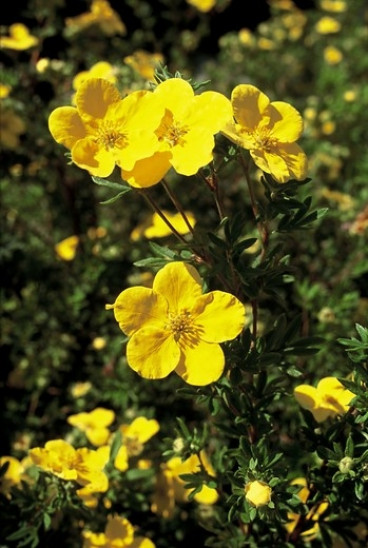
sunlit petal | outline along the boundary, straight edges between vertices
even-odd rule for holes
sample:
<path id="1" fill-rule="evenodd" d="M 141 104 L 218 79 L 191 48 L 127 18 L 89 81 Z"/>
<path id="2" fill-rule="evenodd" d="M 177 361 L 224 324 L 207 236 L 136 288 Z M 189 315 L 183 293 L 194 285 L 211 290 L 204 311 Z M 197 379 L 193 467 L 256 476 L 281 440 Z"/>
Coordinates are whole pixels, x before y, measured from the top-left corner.
<path id="1" fill-rule="evenodd" d="M 141 376 L 148 379 L 160 379 L 169 375 L 175 368 L 178 364 L 180 359 L 180 350 L 172 334 L 169 330 L 161 330 L 147 327 L 135 332 L 127 344 L 126 355 L 129 366 Z"/>
<path id="2" fill-rule="evenodd" d="M 244 327 L 245 319 L 245 307 L 236 297 L 228 293 L 220 291 L 213 291 L 198 298 L 192 312 L 195 317 L 195 322 L 196 326 L 200 326 L 201 333 L 200 338 L 208 342 L 218 343 L 233 339 L 238 336 Z"/>
<path id="3" fill-rule="evenodd" d="M 180 345 L 182 352 L 182 356 L 178 365 L 175 370 L 178 375 L 182 377 L 185 382 L 192 385 L 201 386 L 209 384 L 218 380 L 223 373 L 225 362 L 224 354 L 221 348 L 218 344 L 213 344 L 198 340 L 194 342 L 185 339 Z"/>
<path id="4" fill-rule="evenodd" d="M 196 298 L 202 294 L 201 279 L 197 271 L 194 267 L 183 262 L 174 262 L 168 264 L 156 274 L 153 285 L 154 292 L 164 295 L 169 305 L 170 312 L 176 313 L 183 309 L 191 309 Z"/>
<path id="5" fill-rule="evenodd" d="M 123 332 L 130 335 L 144 327 L 156 327 L 160 329 L 164 328 L 168 315 L 168 304 L 164 297 L 154 292 L 150 289 L 145 287 L 138 286 L 124 290 L 117 298 L 114 305 L 114 312 L 115 318 Z"/>

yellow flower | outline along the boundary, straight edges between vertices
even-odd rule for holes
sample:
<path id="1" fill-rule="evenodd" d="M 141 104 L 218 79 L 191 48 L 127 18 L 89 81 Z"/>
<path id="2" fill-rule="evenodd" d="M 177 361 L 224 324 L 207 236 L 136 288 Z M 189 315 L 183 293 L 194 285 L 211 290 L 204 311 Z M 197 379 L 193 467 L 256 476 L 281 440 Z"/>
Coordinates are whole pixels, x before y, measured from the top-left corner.
<path id="1" fill-rule="evenodd" d="M 254 35 L 251 30 L 250 30 L 246 28 L 243 28 L 239 30 L 238 35 L 239 40 L 242 44 L 246 46 L 250 46 L 254 45 L 255 41 L 255 39 Z"/>
<path id="2" fill-rule="evenodd" d="M 44 448 L 38 447 L 34 448 L 29 451 L 29 455 L 34 464 L 64 480 L 69 481 L 75 481 L 83 487 L 77 490 L 77 494 L 82 497 L 93 493 L 106 492 L 108 488 L 108 479 L 103 470 L 109 458 L 110 447 L 104 446 L 96 450 L 90 450 L 86 448 L 75 449 L 68 443 L 61 439 L 47 441 Z"/>
<path id="3" fill-rule="evenodd" d="M 307 156 L 295 142 L 301 136 L 303 129 L 303 119 L 297 110 L 288 103 L 279 101 L 271 102 L 267 96 L 253 85 L 242 84 L 235 87 L 232 93 L 232 101 L 234 120 L 229 121 L 222 133 L 232 141 L 243 148 L 248 149 L 256 165 L 263 171 L 272 175 L 276 181 L 282 183 L 292 178 L 299 180 L 305 179 L 307 169 Z"/>
<path id="4" fill-rule="evenodd" d="M 189 500 L 189 495 L 194 489 L 186 489 L 184 486 L 186 482 L 179 477 L 183 474 L 192 474 L 200 472 L 202 468 L 201 463 L 205 470 L 210 476 L 215 477 L 215 472 L 204 450 L 200 451 L 200 459 L 197 454 L 192 455 L 183 462 L 180 457 L 174 457 L 164 464 L 156 479 L 155 492 L 152 501 L 151 510 L 155 513 L 165 518 L 172 518 L 175 511 L 175 502 L 182 503 Z M 203 484 L 201 491 L 194 495 L 194 500 L 200 504 L 208 505 L 212 505 L 216 503 L 219 497 L 215 489 Z"/>
<path id="5" fill-rule="evenodd" d="M 66 19 L 66 26 L 75 32 L 77 32 L 93 25 L 98 25 L 105 34 L 111 36 L 115 34 L 119 34 L 124 35 L 126 32 L 126 28 L 117 12 L 114 11 L 107 0 L 92 0 L 90 11 L 74 17 Z"/>
<path id="6" fill-rule="evenodd" d="M 164 58 L 162 54 L 158 53 L 150 53 L 144 50 L 136 50 L 133 54 L 125 57 L 124 60 L 125 63 L 132 68 L 141 76 L 145 79 L 149 81 L 154 81 L 154 75 L 156 67 L 164 62 Z"/>
<path id="7" fill-rule="evenodd" d="M 314 539 L 319 531 L 319 526 L 318 522 L 321 515 L 325 512 L 328 507 L 328 502 L 323 502 L 315 506 L 314 505 L 305 517 L 306 524 L 309 528 L 301 532 L 301 536 L 309 541 Z M 302 477 L 293 479 L 290 484 L 301 486 L 301 490 L 296 494 L 305 505 L 306 504 L 310 494 L 310 492 L 308 488 L 306 479 Z M 295 513 L 288 513 L 289 522 L 284 525 L 289 534 L 293 532 L 300 519 L 299 515 Z M 311 528 L 309 526 L 311 522 L 315 522 Z"/>
<path id="8" fill-rule="evenodd" d="M 12 88 L 10 85 L 8 85 L 0 83 L 0 99 L 3 99 L 8 97 Z"/>
<path id="9" fill-rule="evenodd" d="M 19 484 L 23 478 L 23 476 L 25 469 L 22 463 L 17 459 L 11 456 L 2 456 L 0 459 L 0 468 L 4 466 L 8 462 L 8 467 L 4 475 L 0 477 L 0 492 L 8 496 L 9 496 L 10 489 L 14 486 Z"/>
<path id="10" fill-rule="evenodd" d="M 205 13 L 210 11 L 216 4 L 216 0 L 187 0 L 187 3 L 195 7 L 200 11 Z"/>
<path id="11" fill-rule="evenodd" d="M 148 419 L 144 417 L 136 417 L 129 425 L 125 424 L 121 425 L 119 429 L 122 435 L 123 440 L 123 444 L 120 448 L 116 457 L 114 464 L 117 469 L 121 471 L 124 471 L 128 469 L 128 461 L 129 457 L 138 456 L 143 451 L 144 445 L 149 439 L 159 431 L 159 423 L 154 419 Z"/>
<path id="12" fill-rule="evenodd" d="M 125 547 L 138 548 L 155 548 L 155 546 L 151 540 L 145 537 L 134 536 L 134 527 L 126 518 L 119 516 L 115 516 L 109 515 L 107 524 L 104 533 L 96 533 L 86 530 L 82 532 L 84 541 L 83 544 L 83 548 L 121 548 Z"/>
<path id="13" fill-rule="evenodd" d="M 324 121 L 321 127 L 321 132 L 325 135 L 329 135 L 333 134 L 336 128 L 336 126 L 335 122 L 331 120 Z"/>
<path id="14" fill-rule="evenodd" d="M 102 337 L 95 337 L 92 342 L 92 345 L 93 349 L 98 350 L 102 350 L 106 345 L 106 339 Z"/>
<path id="15" fill-rule="evenodd" d="M 0 125 L 0 144 L 5 147 L 12 150 L 17 148 L 20 143 L 20 135 L 24 133 L 26 128 L 25 124 L 21 118 L 12 110 L 1 108 Z"/>
<path id="16" fill-rule="evenodd" d="M 147 218 L 147 220 L 135 228 L 132 232 L 130 236 L 133 241 L 137 241 L 143 236 L 148 239 L 165 237 L 171 235 L 172 233 L 168 226 L 156 212 Z M 165 210 L 161 211 L 178 232 L 183 235 L 188 233 L 189 231 L 188 227 L 180 213 L 171 213 Z M 193 215 L 187 211 L 185 213 L 191 226 L 195 225 L 196 221 Z"/>
<path id="17" fill-rule="evenodd" d="M 341 24 L 337 20 L 333 18 L 328 16 L 323 16 L 317 23 L 315 27 L 317 32 L 324 35 L 326 34 L 330 34 L 338 32 L 341 30 Z"/>
<path id="18" fill-rule="evenodd" d="M 320 6 L 323 10 L 332 12 L 339 13 L 346 11 L 347 7 L 346 1 L 342 0 L 321 0 L 320 2 Z"/>
<path id="19" fill-rule="evenodd" d="M 333 377 L 325 377 L 318 382 L 317 387 L 306 385 L 299 385 L 294 390 L 294 394 L 299 404 L 305 409 L 309 410 L 313 415 L 315 420 L 320 423 L 327 419 L 327 418 L 345 414 L 349 408 L 349 404 L 355 395 L 343 386 L 337 378 Z"/>
<path id="20" fill-rule="evenodd" d="M 0 37 L 0 47 L 15 50 L 21 51 L 26 50 L 38 44 L 39 42 L 38 38 L 32 35 L 29 30 L 24 24 L 20 23 L 15 23 L 9 26 L 9 36 L 4 36 Z"/>
<path id="21" fill-rule="evenodd" d="M 355 202 L 353 198 L 349 194 L 343 193 L 339 191 L 334 191 L 327 188 L 322 188 L 321 195 L 325 198 L 334 202 L 337 203 L 340 210 L 345 211 L 351 210 L 354 206 Z"/>
<path id="22" fill-rule="evenodd" d="M 150 156 L 158 147 L 158 139 L 154 132 L 158 126 L 163 114 L 163 109 L 152 92 L 144 91 L 136 91 L 122 99 L 118 90 L 112 83 L 106 80 L 91 78 L 82 83 L 79 87 L 76 94 L 76 108 L 67 106 L 56 108 L 49 117 L 49 129 L 55 140 L 71 150 L 73 162 L 80 167 L 87 170 L 93 175 L 101 177 L 108 177 L 112 172 L 116 164 L 125 169 L 132 169 L 135 163 L 139 158 Z"/>
<path id="23" fill-rule="evenodd" d="M 100 407 L 98 407 L 90 412 L 84 412 L 71 415 L 67 418 L 67 422 L 73 426 L 74 426 L 86 434 L 87 439 L 95 446 L 101 446 L 106 444 L 110 435 L 110 432 L 107 427 L 110 426 L 115 419 L 115 414 L 113 411 Z"/>
<path id="24" fill-rule="evenodd" d="M 165 110 L 161 123 L 156 132 L 160 145 L 158 152 L 151 156 L 137 162 L 132 170 L 123 169 L 122 177 L 133 186 L 140 187 L 149 187 L 159 182 L 172 167 L 180 174 L 188 176 L 196 174 L 200 168 L 208 164 L 213 158 L 214 136 L 231 116 L 231 104 L 225 96 L 217 92 L 207 91 L 195 96 L 192 87 L 188 82 L 180 78 L 171 78 L 159 84 L 152 93 L 160 102 Z"/>
<path id="25" fill-rule="evenodd" d="M 344 92 L 343 97 L 346 102 L 353 102 L 357 98 L 357 94 L 355 90 L 348 90 Z"/>
<path id="26" fill-rule="evenodd" d="M 246 500 L 252 505 L 256 507 L 256 508 L 267 505 L 271 500 L 272 489 L 268 485 L 268 484 L 262 481 L 255 480 L 248 483 L 244 486 L 245 496 Z"/>
<path id="27" fill-rule="evenodd" d="M 71 261 L 76 257 L 77 250 L 79 243 L 79 238 L 77 235 L 73 235 L 61 241 L 54 246 L 55 251 L 59 258 L 65 261 Z"/>
<path id="28" fill-rule="evenodd" d="M 340 50 L 333 46 L 327 46 L 324 50 L 323 52 L 325 61 L 330 65 L 335 65 L 339 63 L 340 63 L 343 58 L 343 54 Z"/>
<path id="29" fill-rule="evenodd" d="M 71 393 L 74 398 L 78 398 L 83 396 L 88 393 L 88 392 L 92 387 L 92 386 L 91 382 L 87 381 L 85 382 L 78 382 L 73 385 L 71 389 Z"/>
<path id="30" fill-rule="evenodd" d="M 174 370 L 186 383 L 194 385 L 206 385 L 218 380 L 223 372 L 225 363 L 224 353 L 218 343 L 234 339 L 243 330 L 245 319 L 245 307 L 234 295 L 220 291 L 213 291 L 202 295 L 201 278 L 195 268 L 182 262 L 174 262 L 163 267 L 155 276 L 152 290 L 144 287 L 134 287 L 126 289 L 118 296 L 114 305 L 110 305 L 114 310 L 115 317 L 122 331 L 130 337 L 126 350 L 127 360 L 130 367 L 144 378 L 159 379 L 166 377 Z"/>
<path id="31" fill-rule="evenodd" d="M 268 51 L 276 49 L 277 46 L 276 46 L 275 42 L 265 37 L 260 37 L 257 42 L 259 49 Z"/>
<path id="32" fill-rule="evenodd" d="M 109 62 L 101 61 L 91 66 L 89 70 L 81 71 L 74 77 L 73 82 L 73 89 L 76 90 L 79 88 L 82 83 L 88 79 L 95 78 L 100 78 L 105 79 L 115 84 L 117 80 L 116 73 L 116 69 Z"/>

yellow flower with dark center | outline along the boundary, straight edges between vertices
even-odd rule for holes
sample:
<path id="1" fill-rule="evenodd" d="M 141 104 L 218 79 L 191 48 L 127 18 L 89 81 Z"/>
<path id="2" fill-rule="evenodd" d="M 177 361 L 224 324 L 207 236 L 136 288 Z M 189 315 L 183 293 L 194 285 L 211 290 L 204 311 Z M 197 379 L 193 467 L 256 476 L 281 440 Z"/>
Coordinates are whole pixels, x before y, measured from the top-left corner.
<path id="1" fill-rule="evenodd" d="M 155 238 L 162 238 L 171 235 L 172 232 L 168 226 L 159 215 L 155 212 L 147 218 L 148 219 L 135 228 L 132 232 L 130 236 L 133 241 L 136 241 L 143 237 L 150 239 Z M 171 213 L 163 209 L 162 212 L 169 221 L 178 232 L 183 235 L 188 233 L 189 231 L 188 227 L 181 214 L 177 213 Z M 194 227 L 196 221 L 192 213 L 187 211 L 185 213 L 190 224 Z"/>
<path id="2" fill-rule="evenodd" d="M 62 240 L 54 246 L 55 251 L 59 258 L 65 261 L 71 261 L 75 258 L 77 251 L 80 239 L 77 235 L 74 235 Z"/>
<path id="3" fill-rule="evenodd" d="M 117 469 L 121 471 L 127 470 L 129 465 L 128 462 L 130 457 L 135 457 L 141 454 L 144 448 L 144 444 L 154 435 L 159 431 L 159 423 L 154 419 L 148 419 L 145 417 L 138 417 L 133 420 L 131 424 L 122 424 L 119 429 L 122 435 L 123 444 L 118 451 L 114 464 Z"/>
<path id="4" fill-rule="evenodd" d="M 85 530 L 82 533 L 84 541 L 83 544 L 83 548 L 137 548 L 155 548 L 154 544 L 150 539 L 145 537 L 135 536 L 134 526 L 125 517 L 109 515 L 107 524 L 103 533 L 95 533 L 91 531 Z"/>
<path id="5" fill-rule="evenodd" d="M 248 84 L 242 84 L 235 87 L 232 93 L 232 103 L 234 120 L 229 120 L 222 133 L 232 141 L 243 148 L 248 149 L 256 165 L 263 171 L 272 175 L 276 181 L 283 183 L 292 178 L 300 180 L 306 178 L 307 168 L 307 158 L 304 152 L 295 142 L 301 135 L 303 130 L 303 119 L 297 110 L 288 103 L 279 101 L 270 102 L 269 98 L 255 86 Z"/>
<path id="6" fill-rule="evenodd" d="M 71 425 L 77 428 L 86 434 L 87 439 L 95 446 L 101 446 L 106 444 L 110 436 L 110 432 L 108 428 L 115 419 L 115 413 L 111 410 L 100 407 L 98 407 L 90 412 L 84 412 L 71 415 L 67 418 L 67 422 Z"/>
<path id="7" fill-rule="evenodd" d="M 319 530 L 319 526 L 318 522 L 321 515 L 328 509 L 328 502 L 322 502 L 312 507 L 305 517 L 305 521 L 307 528 L 301 532 L 301 536 L 307 541 L 313 540 L 316 536 Z M 306 479 L 302 477 L 291 480 L 291 485 L 297 485 L 301 486 L 301 490 L 296 494 L 304 504 L 306 504 L 310 495 L 310 492 L 308 488 Z M 288 521 L 285 526 L 289 534 L 293 532 L 300 519 L 299 515 L 295 513 L 288 513 Z"/>
<path id="8" fill-rule="evenodd" d="M 96 24 L 106 35 L 111 36 L 115 34 L 119 34 L 124 35 L 126 32 L 126 28 L 117 12 L 113 10 L 107 0 L 92 0 L 90 11 L 79 15 L 75 17 L 67 18 L 66 21 L 66 26 L 75 32 L 83 30 Z"/>
<path id="9" fill-rule="evenodd" d="M 159 145 L 155 132 L 160 122 L 164 110 L 152 92 L 144 91 L 136 91 L 122 99 L 118 90 L 112 83 L 104 79 L 91 78 L 82 83 L 79 87 L 76 94 L 76 108 L 67 106 L 56 108 L 49 117 L 49 129 L 55 140 L 71 150 L 72 160 L 78 166 L 89 171 L 91 175 L 102 177 L 109 177 L 116 165 L 126 169 L 132 169 L 138 159 L 152 155 Z"/>
<path id="10" fill-rule="evenodd" d="M 250 482 L 246 484 L 244 488 L 245 496 L 246 500 L 253 506 L 257 508 L 267 505 L 271 500 L 272 490 L 266 482 L 256 480 Z"/>
<path id="11" fill-rule="evenodd" d="M 195 96 L 192 86 L 186 81 L 180 78 L 171 78 L 159 84 L 152 93 L 160 102 L 165 110 L 160 125 L 155 132 L 160 144 L 158 151 L 153 155 L 137 162 L 132 170 L 122 170 L 122 177 L 131 185 L 137 187 L 148 187 L 157 183 L 164 177 L 172 166 L 177 173 L 188 176 L 196 174 L 200 168 L 212 161 L 215 143 L 214 136 L 231 116 L 231 106 L 229 101 L 224 95 L 211 91 L 207 91 Z"/>
<path id="12" fill-rule="evenodd" d="M 150 53 L 144 50 L 139 49 L 134 52 L 130 55 L 124 58 L 124 62 L 139 74 L 143 78 L 150 81 L 154 81 L 154 76 L 156 67 L 164 62 L 164 58 L 162 54 L 158 53 Z"/>
<path id="13" fill-rule="evenodd" d="M 202 295 L 202 285 L 200 276 L 195 268 L 182 262 L 174 262 L 165 266 L 156 274 L 152 289 L 141 287 L 128 288 L 119 295 L 113 305 L 107 307 L 113 308 L 115 317 L 122 331 L 130 337 L 126 350 L 127 360 L 130 367 L 144 378 L 155 379 L 165 378 L 174 370 L 186 383 L 194 385 L 206 385 L 218 380 L 223 373 L 225 362 L 224 354 L 219 344 L 237 337 L 243 329 L 245 321 L 245 307 L 234 295 L 220 291 L 213 291 Z"/>
<path id="14" fill-rule="evenodd" d="M 13 150 L 19 146 L 20 142 L 20 136 L 26 131 L 26 126 L 23 120 L 12 110 L 8 108 L 1 108 L 0 125 L 0 144 L 5 148 Z"/>
<path id="15" fill-rule="evenodd" d="M 317 388 L 306 384 L 297 386 L 294 390 L 294 394 L 299 404 L 305 409 L 309 410 L 313 415 L 315 420 L 320 423 L 327 419 L 327 418 L 345 414 L 349 409 L 349 405 L 351 401 L 355 396 L 352 392 L 345 388 L 341 382 L 336 377 L 326 377 L 318 381 Z"/>
<path id="16" fill-rule="evenodd" d="M 39 43 L 39 39 L 31 34 L 28 29 L 24 24 L 20 23 L 15 23 L 9 26 L 9 36 L 0 36 L 0 48 L 3 48 L 21 51 L 26 50 L 38 44 Z"/>

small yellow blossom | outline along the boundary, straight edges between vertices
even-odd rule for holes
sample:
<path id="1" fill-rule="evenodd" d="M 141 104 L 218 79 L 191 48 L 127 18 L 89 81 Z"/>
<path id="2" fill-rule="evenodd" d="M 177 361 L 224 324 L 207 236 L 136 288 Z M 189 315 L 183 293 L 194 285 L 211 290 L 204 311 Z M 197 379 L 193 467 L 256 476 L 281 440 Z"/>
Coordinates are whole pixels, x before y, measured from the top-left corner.
<path id="1" fill-rule="evenodd" d="M 0 99 L 3 99 L 8 97 L 11 91 L 12 87 L 9 85 L 4 84 L 0 83 Z"/>
<path id="2" fill-rule="evenodd" d="M 255 37 L 251 30 L 250 30 L 246 28 L 243 28 L 239 30 L 238 35 L 239 40 L 243 45 L 248 46 L 253 46 L 255 43 Z"/>
<path id="3" fill-rule="evenodd" d="M 347 9 L 347 4 L 345 0 L 320 0 L 320 8 L 326 11 L 337 13 L 345 12 Z"/>
<path id="4" fill-rule="evenodd" d="M 12 110 L 8 108 L 1 108 L 0 125 L 0 144 L 5 148 L 13 150 L 17 148 L 20 144 L 20 136 L 26 131 L 26 126 L 23 120 Z"/>
<path id="5" fill-rule="evenodd" d="M 136 227 L 131 233 L 130 237 L 132 241 L 136 241 L 143 237 L 148 239 L 157 238 L 162 238 L 173 234 L 168 226 L 156 212 L 151 215 L 141 224 Z M 177 213 L 171 213 L 163 209 L 162 212 L 179 234 L 186 235 L 189 231 L 188 227 L 181 214 Z M 196 221 L 192 213 L 187 211 L 185 214 L 191 226 L 194 227 Z"/>
<path id="6" fill-rule="evenodd" d="M 43 74 L 51 65 L 50 59 L 48 58 L 40 58 L 36 63 L 36 69 L 38 73 Z"/>
<path id="7" fill-rule="evenodd" d="M 106 339 L 102 337 L 95 337 L 92 342 L 92 346 L 94 350 L 102 350 L 106 345 Z"/>
<path id="8" fill-rule="evenodd" d="M 107 234 L 108 233 L 106 228 L 101 226 L 97 226 L 99 227 L 92 227 L 88 228 L 87 232 L 87 236 L 92 240 L 104 238 Z"/>
<path id="9" fill-rule="evenodd" d="M 349 226 L 349 231 L 351 234 L 355 234 L 362 235 L 368 230 L 368 206 L 366 206 L 357 216 L 353 223 Z"/>
<path id="10" fill-rule="evenodd" d="M 330 120 L 328 120 L 322 123 L 321 130 L 322 134 L 326 135 L 330 135 L 334 133 L 336 129 L 336 125 L 334 121 Z"/>
<path id="11" fill-rule="evenodd" d="M 138 159 L 152 155 L 159 146 L 158 138 L 154 132 L 160 123 L 164 110 L 154 93 L 147 91 L 136 91 L 122 99 L 119 91 L 112 83 L 107 80 L 99 78 L 91 78 L 84 81 L 79 87 L 76 93 L 76 108 L 67 106 L 56 108 L 49 117 L 49 129 L 55 140 L 71 150 L 72 160 L 78 166 L 89 171 L 91 175 L 102 177 L 108 177 L 112 172 L 116 164 L 127 170 L 132 169 Z"/>
<path id="12" fill-rule="evenodd" d="M 162 54 L 158 53 L 150 53 L 144 50 L 139 49 L 141 50 L 137 50 L 130 55 L 124 58 L 124 62 L 139 74 L 143 78 L 149 81 L 154 81 L 155 70 L 159 64 L 164 64 L 164 58 Z"/>
<path id="13" fill-rule="evenodd" d="M 269 0 L 269 2 L 272 8 L 280 9 L 281 10 L 292 11 L 296 9 L 296 7 L 293 1 L 294 0 Z"/>
<path id="14" fill-rule="evenodd" d="M 277 48 L 277 46 L 274 41 L 268 38 L 264 37 L 260 37 L 257 41 L 258 48 L 262 50 L 269 51 L 273 50 Z"/>
<path id="15" fill-rule="evenodd" d="M 357 96 L 357 95 L 356 91 L 352 90 L 348 90 L 344 92 L 343 97 L 346 102 L 352 102 L 356 100 Z"/>
<path id="16" fill-rule="evenodd" d="M 85 382 L 78 382 L 74 384 L 71 388 L 71 393 L 74 398 L 77 398 L 82 397 L 88 393 L 88 392 L 92 387 L 92 386 L 91 382 L 87 381 Z"/>
<path id="17" fill-rule="evenodd" d="M 183 461 L 178 457 L 174 457 L 164 464 L 156 479 L 155 492 L 152 501 L 151 510 L 155 513 L 167 519 L 173 517 L 175 510 L 175 504 L 187 502 L 190 494 L 193 489 L 187 489 L 184 487 L 186 482 L 179 477 L 183 474 L 192 474 L 200 472 L 203 467 L 209 476 L 215 477 L 215 472 L 205 452 L 202 450 L 199 457 L 196 453 Z M 194 500 L 200 504 L 207 505 L 212 505 L 216 503 L 219 497 L 218 493 L 215 489 L 203 484 L 201 491 L 194 495 Z"/>
<path id="18" fill-rule="evenodd" d="M 338 204 L 339 209 L 343 211 L 347 211 L 352 209 L 354 207 L 355 201 L 349 194 L 343 193 L 339 191 L 334 191 L 327 188 L 322 188 L 321 195 L 325 198 Z"/>
<path id="19" fill-rule="evenodd" d="M 327 418 L 345 414 L 349 409 L 350 401 L 354 398 L 355 394 L 345 388 L 337 378 L 333 377 L 326 377 L 318 381 L 317 388 L 306 384 L 297 386 L 294 390 L 294 394 L 296 399 L 301 406 L 311 412 L 315 420 L 320 423 L 326 420 Z"/>
<path id="20" fill-rule="evenodd" d="M 250 482 L 246 484 L 244 488 L 246 500 L 252 505 L 257 508 L 267 505 L 271 500 L 272 490 L 266 482 L 256 480 Z"/>
<path id="21" fill-rule="evenodd" d="M 72 85 L 74 90 L 78 89 L 82 83 L 89 79 L 94 78 L 101 78 L 109 81 L 114 84 L 115 84 L 117 80 L 116 73 L 116 68 L 109 63 L 104 61 L 101 61 L 91 66 L 89 70 L 85 70 L 80 72 L 74 77 Z"/>
<path id="22" fill-rule="evenodd" d="M 26 50 L 31 48 L 39 43 L 39 39 L 31 34 L 28 28 L 24 24 L 20 23 L 15 23 L 9 26 L 9 36 L 0 36 L 0 48 L 5 48 L 20 51 Z"/>
<path id="23" fill-rule="evenodd" d="M 337 48 L 333 46 L 327 46 L 324 50 L 323 52 L 325 61 L 330 65 L 335 65 L 339 63 L 340 63 L 343 58 L 343 55 L 341 51 Z"/>
<path id="24" fill-rule="evenodd" d="M 11 456 L 2 456 L 0 459 L 0 468 L 4 466 L 7 462 L 8 467 L 4 475 L 0 477 L 0 492 L 8 496 L 11 488 L 19 484 L 23 478 L 24 473 L 25 469 L 22 463 L 17 459 Z"/>
<path id="25" fill-rule="evenodd" d="M 106 427 L 110 426 L 115 419 L 115 414 L 113 411 L 100 407 L 98 407 L 90 412 L 86 412 L 70 415 L 67 419 L 68 423 L 85 433 L 88 440 L 95 446 L 101 446 L 106 444 L 110 436 L 110 430 Z"/>
<path id="26" fill-rule="evenodd" d="M 313 506 L 306 516 L 305 519 L 308 529 L 301 532 L 301 536 L 307 541 L 313 540 L 316 536 L 319 530 L 319 526 L 318 521 L 322 514 L 328 509 L 328 502 L 323 502 L 314 506 Z M 291 484 L 301 486 L 301 490 L 296 494 L 305 505 L 307 503 L 310 493 L 308 488 L 306 479 L 302 477 L 291 480 Z M 294 530 L 299 521 L 300 516 L 295 513 L 288 513 L 288 522 L 284 525 L 290 535 Z M 311 522 L 314 524 L 310 527 Z"/>
<path id="27" fill-rule="evenodd" d="M 220 130 L 231 115 L 231 105 L 227 98 L 219 92 L 207 91 L 195 96 L 192 86 L 182 78 L 172 78 L 160 83 L 153 92 L 154 97 L 160 101 L 165 111 L 156 133 L 160 146 L 157 152 L 151 156 L 136 162 L 132 170 L 123 169 L 122 176 L 130 185 L 137 187 L 149 187 L 159 182 L 172 167 L 180 174 L 188 176 L 196 174 L 200 168 L 208 164 L 213 158 L 213 151 L 215 144 L 214 135 Z"/>
<path id="28" fill-rule="evenodd" d="M 303 129 L 303 119 L 297 110 L 288 103 L 279 101 L 271 102 L 267 96 L 254 86 L 249 84 L 242 84 L 235 87 L 232 93 L 232 101 L 234 120 L 229 120 L 222 133 L 232 141 L 243 148 L 248 149 L 256 165 L 263 171 L 272 175 L 276 181 L 282 183 L 292 178 L 300 180 L 305 178 L 307 170 L 307 156 L 295 142 L 301 136 Z"/>
<path id="29" fill-rule="evenodd" d="M 213 291 L 202 295 L 202 281 L 196 269 L 182 262 L 174 262 L 166 265 L 155 276 L 152 290 L 144 287 L 131 287 L 122 292 L 111 307 L 121 330 L 130 337 L 126 350 L 127 360 L 130 367 L 144 378 L 155 379 L 162 379 L 174 371 L 188 384 L 203 386 L 217 381 L 223 372 L 225 364 L 224 354 L 219 343 L 236 338 L 243 329 L 245 321 L 245 307 L 234 295 L 220 291 Z"/>
<path id="30" fill-rule="evenodd" d="M 150 548 L 155 548 L 154 544 L 148 537 L 135 536 L 134 527 L 125 517 L 109 515 L 108 518 L 107 524 L 103 533 L 96 533 L 86 530 L 82 531 L 83 539 L 83 548 Z"/>
<path id="31" fill-rule="evenodd" d="M 151 439 L 159 430 L 159 423 L 154 419 L 148 419 L 145 417 L 138 417 L 133 420 L 131 424 L 122 424 L 119 429 L 122 435 L 123 443 L 119 450 L 114 463 L 115 467 L 120 471 L 124 471 L 128 469 L 128 465 L 129 457 L 134 457 L 139 455 L 142 453 L 145 443 Z"/>
<path id="32" fill-rule="evenodd" d="M 75 449 L 68 443 L 61 439 L 47 441 L 44 448 L 38 447 L 34 448 L 29 451 L 29 456 L 34 464 L 64 480 L 69 481 L 75 481 L 83 487 L 77 490 L 77 494 L 82 497 L 94 493 L 106 492 L 108 488 L 108 479 L 103 470 L 109 458 L 110 448 L 106 446 L 101 447 L 96 450 L 92 450 L 85 448 Z"/>
<path id="33" fill-rule="evenodd" d="M 71 261 L 75 258 L 77 251 L 80 239 L 77 235 L 72 235 L 56 244 L 54 247 L 56 253 L 59 258 L 65 261 Z"/>
<path id="34" fill-rule="evenodd" d="M 324 16 L 317 22 L 315 27 L 317 32 L 324 35 L 327 34 L 331 34 L 339 32 L 341 30 L 341 26 L 340 22 L 333 18 L 328 16 Z"/>
<path id="35" fill-rule="evenodd" d="M 195 7 L 200 11 L 204 13 L 209 12 L 216 4 L 216 0 L 187 0 L 187 3 Z"/>
<path id="36" fill-rule="evenodd" d="M 66 21 L 66 25 L 71 31 L 76 32 L 83 30 L 94 25 L 99 26 L 102 31 L 109 36 L 116 34 L 122 35 L 126 34 L 126 28 L 117 12 L 113 10 L 107 0 L 92 0 L 90 11 L 79 15 L 75 17 L 67 18 Z"/>

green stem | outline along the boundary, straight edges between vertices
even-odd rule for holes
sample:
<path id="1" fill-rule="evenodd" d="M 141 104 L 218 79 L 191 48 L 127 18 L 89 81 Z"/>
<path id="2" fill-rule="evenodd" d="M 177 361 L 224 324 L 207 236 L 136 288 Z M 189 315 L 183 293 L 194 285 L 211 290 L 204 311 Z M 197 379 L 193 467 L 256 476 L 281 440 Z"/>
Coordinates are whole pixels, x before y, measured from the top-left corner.
<path id="1" fill-rule="evenodd" d="M 161 181 L 161 183 L 164 188 L 164 189 L 174 205 L 178 211 L 181 215 L 189 230 L 192 235 L 194 235 L 194 230 L 186 214 L 176 196 L 174 192 L 172 191 L 167 183 L 164 178 Z"/>

